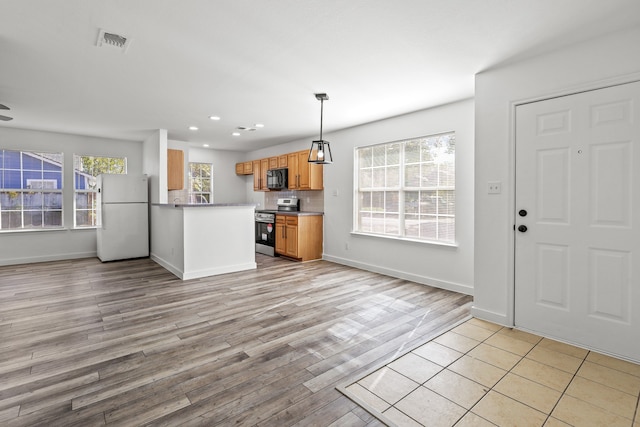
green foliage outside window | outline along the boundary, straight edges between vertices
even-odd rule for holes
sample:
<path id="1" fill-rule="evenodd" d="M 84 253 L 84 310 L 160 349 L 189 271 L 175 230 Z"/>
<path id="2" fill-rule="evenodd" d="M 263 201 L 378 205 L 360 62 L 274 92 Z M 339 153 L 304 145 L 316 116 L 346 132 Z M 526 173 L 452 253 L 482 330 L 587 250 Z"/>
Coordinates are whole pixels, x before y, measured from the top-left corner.
<path id="1" fill-rule="evenodd" d="M 96 177 L 101 174 L 127 174 L 127 159 L 122 157 L 84 156 L 74 155 L 74 181 L 75 193 L 74 214 L 75 227 L 95 227 L 97 218 L 96 205 Z"/>

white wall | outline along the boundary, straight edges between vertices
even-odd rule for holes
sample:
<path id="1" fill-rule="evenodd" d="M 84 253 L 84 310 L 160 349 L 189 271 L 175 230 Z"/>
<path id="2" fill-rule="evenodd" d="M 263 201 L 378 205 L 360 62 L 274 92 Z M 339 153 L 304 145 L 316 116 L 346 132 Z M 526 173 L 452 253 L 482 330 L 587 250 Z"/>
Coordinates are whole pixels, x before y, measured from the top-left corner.
<path id="1" fill-rule="evenodd" d="M 324 259 L 444 288 L 467 293 L 473 293 L 473 215 L 474 104 L 472 100 L 463 101 L 384 120 L 324 135 L 331 142 L 334 164 L 324 166 Z M 354 147 L 362 146 L 439 133 L 452 130 L 456 132 L 456 233 L 457 247 L 451 247 L 356 235 L 352 235 L 353 201 Z M 310 138 L 250 153 L 247 158 L 259 158 L 309 148 Z M 254 201 L 264 200 L 264 193 L 253 194 Z M 252 187 L 246 190 L 253 193 Z"/>
<path id="2" fill-rule="evenodd" d="M 174 140 L 168 140 L 168 148 L 182 150 L 184 153 L 184 189 L 179 191 L 173 192 L 174 196 L 182 195 L 178 203 L 187 203 L 189 163 L 193 162 L 208 163 L 212 164 L 213 170 L 213 203 L 243 203 L 247 202 L 247 194 L 244 176 L 239 176 L 235 174 L 235 164 L 244 161 L 246 153 L 235 151 L 215 150 L 215 149 L 192 147 L 186 142 Z M 170 197 L 168 202 L 173 203 L 173 199 Z"/>
<path id="3" fill-rule="evenodd" d="M 167 206 L 150 205 L 150 222 L 152 225 L 150 229 L 150 258 L 180 278 L 184 269 L 184 217 L 182 209 L 175 208 Z"/>
<path id="4" fill-rule="evenodd" d="M 239 176 L 235 174 L 235 164 L 244 161 L 247 153 L 232 151 L 215 150 L 204 148 L 197 148 L 191 147 L 188 152 L 188 162 L 194 162 L 213 163 L 213 185 L 214 203 L 242 203 L 247 202 L 246 180 L 244 176 Z"/>
<path id="5" fill-rule="evenodd" d="M 167 131 L 163 129 L 159 129 L 151 134 L 143 143 L 143 173 L 148 176 L 149 184 L 149 199 L 150 203 L 167 203 Z"/>
<path id="6" fill-rule="evenodd" d="M 8 128 L 0 128 L 0 148 L 16 150 L 52 152 L 60 152 L 64 153 L 63 229 L 50 231 L 4 231 L 0 233 L 0 265 L 35 262 L 96 256 L 96 229 L 74 229 L 73 206 L 74 194 L 73 181 L 73 155 L 118 156 L 127 156 L 128 174 L 142 174 L 142 142 L 107 139 L 75 135 Z"/>
<path id="7" fill-rule="evenodd" d="M 514 198 L 513 113 L 516 104 L 523 102 L 600 87 L 610 84 L 640 79 L 640 56 L 637 51 L 640 44 L 640 28 L 635 28 L 583 43 L 549 54 L 485 71 L 476 75 L 475 118 L 476 127 L 475 194 L 475 289 L 473 315 L 507 325 L 513 325 L 513 227 L 515 216 Z M 502 195 L 487 195 L 487 181 L 502 181 Z"/>

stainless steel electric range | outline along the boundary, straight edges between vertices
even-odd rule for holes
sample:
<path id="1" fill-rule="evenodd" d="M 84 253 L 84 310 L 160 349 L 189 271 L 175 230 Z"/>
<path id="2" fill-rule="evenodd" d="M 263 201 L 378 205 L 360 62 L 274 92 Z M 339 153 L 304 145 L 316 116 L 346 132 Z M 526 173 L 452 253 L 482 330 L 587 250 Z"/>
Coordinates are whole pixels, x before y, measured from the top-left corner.
<path id="1" fill-rule="evenodd" d="M 300 209 L 300 200 L 296 198 L 283 198 L 277 200 L 277 210 L 255 210 L 255 234 L 256 252 L 271 256 L 276 256 L 275 249 L 275 217 L 277 212 L 298 212 Z"/>

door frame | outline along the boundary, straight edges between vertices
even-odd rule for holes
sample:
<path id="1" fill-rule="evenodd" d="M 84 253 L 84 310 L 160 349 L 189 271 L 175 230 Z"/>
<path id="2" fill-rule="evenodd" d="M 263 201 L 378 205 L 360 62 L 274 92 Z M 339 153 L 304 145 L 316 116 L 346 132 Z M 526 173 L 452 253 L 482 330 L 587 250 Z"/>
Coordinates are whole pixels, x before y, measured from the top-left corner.
<path id="1" fill-rule="evenodd" d="M 509 210 L 508 215 L 511 234 L 508 240 L 508 258 L 509 258 L 507 275 L 509 283 L 507 287 L 507 301 L 506 324 L 518 328 L 515 322 L 515 246 L 516 235 L 515 231 L 516 217 L 516 147 L 516 108 L 522 105 L 577 94 L 640 81 L 640 72 L 633 73 L 584 83 L 546 94 L 514 100 L 509 103 L 509 174 L 508 179 L 512 190 L 507 194 Z"/>

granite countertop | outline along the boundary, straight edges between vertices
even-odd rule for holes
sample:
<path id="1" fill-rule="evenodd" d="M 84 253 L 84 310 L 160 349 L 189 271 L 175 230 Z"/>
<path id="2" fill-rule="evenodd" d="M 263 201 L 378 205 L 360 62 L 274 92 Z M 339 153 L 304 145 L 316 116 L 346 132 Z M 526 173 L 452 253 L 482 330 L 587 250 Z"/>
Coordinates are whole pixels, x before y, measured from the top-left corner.
<path id="1" fill-rule="evenodd" d="M 320 215 L 321 216 L 325 214 L 322 212 L 303 211 L 291 212 L 282 211 L 278 211 L 277 213 L 276 211 L 276 215 L 298 216 L 316 216 Z"/>
<path id="2" fill-rule="evenodd" d="M 168 207 L 180 208 L 189 207 L 189 208 L 194 207 L 202 207 L 206 208 L 217 207 L 254 207 L 257 205 L 253 203 L 225 203 L 203 204 L 198 204 L 176 203 L 152 203 L 153 206 Z"/>

